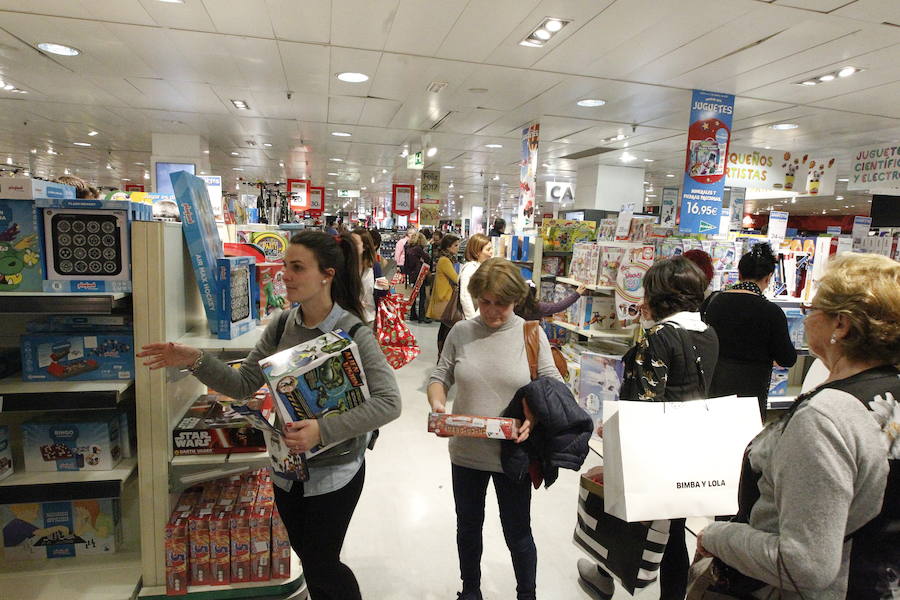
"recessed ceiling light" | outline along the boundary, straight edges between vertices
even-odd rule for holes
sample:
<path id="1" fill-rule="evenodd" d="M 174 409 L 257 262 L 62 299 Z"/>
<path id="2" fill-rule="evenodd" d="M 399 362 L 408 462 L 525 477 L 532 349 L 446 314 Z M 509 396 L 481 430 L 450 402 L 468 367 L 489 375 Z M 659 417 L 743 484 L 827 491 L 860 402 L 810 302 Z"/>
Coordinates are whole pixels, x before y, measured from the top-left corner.
<path id="1" fill-rule="evenodd" d="M 843 68 L 838 71 L 838 76 L 844 78 L 842 77 L 847 77 L 852 75 L 857 72 L 856 67 L 848 66 Z"/>
<path id="2" fill-rule="evenodd" d="M 444 165 L 443 168 L 448 169 L 453 169 L 456 167 L 452 165 Z"/>
<path id="3" fill-rule="evenodd" d="M 849 182 L 849 179 L 847 178 L 838 178 L 837 181 L 840 182 Z"/>
<path id="4" fill-rule="evenodd" d="M 577 105 L 583 107 L 597 107 L 602 106 L 606 104 L 606 100 L 591 98 L 586 98 L 588 99 L 583 99 L 576 102 Z"/>
<path id="5" fill-rule="evenodd" d="M 643 185 L 649 185 L 649 182 L 645 181 L 643 181 Z"/>
<path id="6" fill-rule="evenodd" d="M 245 169 L 238 167 L 233 167 L 232 170 L 237 171 L 242 171 Z"/>
<path id="7" fill-rule="evenodd" d="M 49 42 L 44 42 L 36 44 L 39 49 L 49 53 L 64 56 L 76 56 L 82 52 L 76 48 L 60 44 Z"/>
<path id="8" fill-rule="evenodd" d="M 368 75 L 362 73 L 352 72 L 343 72 L 338 74 L 337 73 L 337 78 L 343 82 L 354 83 L 361 83 L 366 81 L 369 79 Z"/>
<path id="9" fill-rule="evenodd" d="M 486 144 L 485 147 L 488 148 L 494 149 L 503 147 L 502 144 L 490 143 L 492 144 Z"/>
<path id="10" fill-rule="evenodd" d="M 438 151 L 439 150 L 435 147 L 433 146 L 429 148 L 428 149 L 426 153 L 427 157 L 432 157 L 436 155 Z"/>
<path id="11" fill-rule="evenodd" d="M 817 82 L 813 80 L 806 80 L 802 82 L 801 81 L 801 85 L 808 86 L 813 86 L 817 85 Z"/>
<path id="12" fill-rule="evenodd" d="M 550 32 L 544 29 L 538 29 L 534 32 L 534 36 L 542 40 L 549 40 L 552 35 Z"/>
<path id="13" fill-rule="evenodd" d="M 229 153 L 232 155 L 230 156 L 239 156 L 239 152 L 233 151 Z"/>
<path id="14" fill-rule="evenodd" d="M 273 144 L 269 143 L 263 143 L 263 146 L 268 148 L 273 146 Z"/>
<path id="15" fill-rule="evenodd" d="M 122 181 L 131 181 L 131 179 L 129 178 L 122 178 Z"/>
<path id="16" fill-rule="evenodd" d="M 799 125 L 794 123 L 776 123 L 769 127 L 775 130 L 791 130 L 795 129 L 799 127 Z"/>
<path id="17" fill-rule="evenodd" d="M 203 151 L 204 154 L 210 154 L 210 149 L 209 151 L 208 149 Z"/>
<path id="18" fill-rule="evenodd" d="M 831 81 L 835 79 L 835 76 L 832 74 L 827 74 L 822 76 L 821 75 L 818 79 L 822 82 L 827 82 Z"/>
<path id="19" fill-rule="evenodd" d="M 16 87 L 11 84 L 5 84 L 4 86 L 3 84 L 3 89 L 7 91 L 11 91 L 15 89 L 15 88 Z"/>
<path id="20" fill-rule="evenodd" d="M 73 142 L 73 145 L 84 147 L 91 147 L 91 144 L 86 142 Z"/>
<path id="21" fill-rule="evenodd" d="M 842 196 L 836 196 L 836 200 L 839 201 L 844 200 L 844 197 Z"/>
<path id="22" fill-rule="evenodd" d="M 340 175 L 336 172 L 328 172 L 327 175 L 332 176 L 337 176 Z"/>
<path id="23" fill-rule="evenodd" d="M 329 160 L 333 162 L 344 162 L 344 159 L 338 158 L 330 158 Z"/>
<path id="24" fill-rule="evenodd" d="M 771 146 L 766 146 L 763 148 L 767 150 L 771 149 Z"/>
<path id="25" fill-rule="evenodd" d="M 647 197 L 649 198 L 653 198 L 657 197 L 657 195 L 653 194 L 648 194 Z"/>
<path id="26" fill-rule="evenodd" d="M 649 163 L 654 162 L 654 159 L 644 158 L 643 161 Z"/>
<path id="27" fill-rule="evenodd" d="M 249 110 L 249 106 L 246 101 L 238 99 L 230 99 L 231 103 L 233 104 L 236 109 L 243 110 Z"/>
<path id="28" fill-rule="evenodd" d="M 495 181 L 499 181 L 500 180 L 500 176 L 499 175 L 495 175 L 492 179 Z"/>
<path id="29" fill-rule="evenodd" d="M 666 175 L 667 178 L 674 178 L 675 176 L 674 174 L 668 173 Z"/>
<path id="30" fill-rule="evenodd" d="M 387 174 L 388 170 L 387 172 L 387 169 L 382 169 L 382 174 Z"/>
<path id="31" fill-rule="evenodd" d="M 184 4 L 184 0 L 157 0 L 164 3 L 180 4 Z"/>
<path id="32" fill-rule="evenodd" d="M 142 162 L 135 162 L 134 164 L 138 166 L 143 166 L 146 164 Z"/>
<path id="33" fill-rule="evenodd" d="M 91 137 L 95 136 L 99 134 L 100 133 L 94 130 L 93 130 L 88 133 L 88 136 L 92 136 Z"/>
<path id="34" fill-rule="evenodd" d="M 627 152 L 625 152 L 618 158 L 623 162 L 631 162 L 637 159 L 636 158 L 636 157 Z"/>
<path id="35" fill-rule="evenodd" d="M 519 45 L 527 47 L 542 47 L 543 44 L 537 39 L 526 39 L 519 42 Z"/>
<path id="36" fill-rule="evenodd" d="M 352 134 L 348 132 L 334 131 L 336 132 L 331 132 L 332 137 L 333 136 L 340 137 L 350 137 Z"/>
<path id="37" fill-rule="evenodd" d="M 548 31 L 555 33 L 562 29 L 564 24 L 560 21 L 556 19 L 550 19 L 545 23 L 544 28 Z"/>

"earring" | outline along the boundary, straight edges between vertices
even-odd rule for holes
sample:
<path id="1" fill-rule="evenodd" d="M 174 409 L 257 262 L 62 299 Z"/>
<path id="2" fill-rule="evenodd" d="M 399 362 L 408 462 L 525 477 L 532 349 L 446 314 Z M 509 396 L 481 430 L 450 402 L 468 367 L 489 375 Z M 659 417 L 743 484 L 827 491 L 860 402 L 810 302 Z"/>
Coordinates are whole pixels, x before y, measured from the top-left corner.
<path id="1" fill-rule="evenodd" d="M 830 341 L 831 344 L 836 344 L 837 342 L 837 340 L 835 334 L 832 334 Z"/>
<path id="2" fill-rule="evenodd" d="M 328 282 L 326 281 L 328 280 L 324 279 L 321 281 L 322 285 L 324 285 Z"/>

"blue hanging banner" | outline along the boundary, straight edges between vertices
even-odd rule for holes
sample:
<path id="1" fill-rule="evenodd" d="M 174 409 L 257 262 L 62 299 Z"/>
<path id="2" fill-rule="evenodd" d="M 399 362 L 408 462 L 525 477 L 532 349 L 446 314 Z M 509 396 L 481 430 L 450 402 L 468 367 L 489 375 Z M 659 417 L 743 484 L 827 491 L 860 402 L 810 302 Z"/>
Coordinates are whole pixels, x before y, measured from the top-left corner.
<path id="1" fill-rule="evenodd" d="M 721 212 L 725 181 L 725 173 L 734 105 L 734 95 L 698 90 L 693 90 L 686 154 L 679 230 L 683 233 L 700 233 L 714 235 L 719 233 Z"/>

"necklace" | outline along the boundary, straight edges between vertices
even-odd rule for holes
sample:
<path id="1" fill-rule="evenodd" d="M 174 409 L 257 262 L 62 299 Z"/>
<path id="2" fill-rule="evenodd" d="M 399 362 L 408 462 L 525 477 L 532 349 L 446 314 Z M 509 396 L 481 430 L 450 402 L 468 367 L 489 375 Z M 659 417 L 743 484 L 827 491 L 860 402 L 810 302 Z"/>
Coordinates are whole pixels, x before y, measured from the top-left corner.
<path id="1" fill-rule="evenodd" d="M 731 286 L 727 289 L 734 290 L 742 290 L 752 292 L 760 296 L 764 295 L 763 294 L 759 286 L 755 283 L 751 281 L 742 281 Z"/>

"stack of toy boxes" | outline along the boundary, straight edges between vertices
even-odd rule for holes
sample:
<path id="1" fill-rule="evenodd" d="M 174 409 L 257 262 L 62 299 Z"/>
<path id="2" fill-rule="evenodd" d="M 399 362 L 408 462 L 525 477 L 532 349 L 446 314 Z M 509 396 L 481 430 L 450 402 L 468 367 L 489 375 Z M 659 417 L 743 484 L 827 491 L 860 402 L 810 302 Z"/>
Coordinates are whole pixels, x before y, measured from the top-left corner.
<path id="1" fill-rule="evenodd" d="M 42 248 L 40 241 L 38 222 L 38 214 L 35 207 L 35 200 L 44 198 L 75 199 L 75 187 L 67 185 L 52 183 L 30 178 L 0 178 L 0 292 L 18 291 L 23 292 L 35 292 L 43 290 Z"/>
<path id="2" fill-rule="evenodd" d="M 597 285 L 601 259 L 601 247 L 599 243 L 595 242 L 581 242 L 574 244 L 569 277 L 587 285 Z"/>
<path id="3" fill-rule="evenodd" d="M 596 221 L 576 221 L 553 219 L 544 219 L 541 226 L 541 234 L 544 244 L 544 251 L 560 251 L 564 252 L 571 251 L 575 242 L 596 240 Z"/>
<path id="4" fill-rule="evenodd" d="M 256 280 L 258 291 L 258 301 L 259 305 L 258 316 L 259 323 L 266 323 L 282 311 L 290 308 L 290 304 L 287 299 L 287 291 L 283 280 L 284 268 L 282 263 L 266 263 L 256 263 Z"/>
<path id="5" fill-rule="evenodd" d="M 232 339 L 248 332 L 255 325 L 256 313 L 254 299 L 256 295 L 256 275 L 255 258 L 247 256 L 239 257 L 226 257 L 217 259 L 220 300 L 218 304 L 218 339 Z"/>

